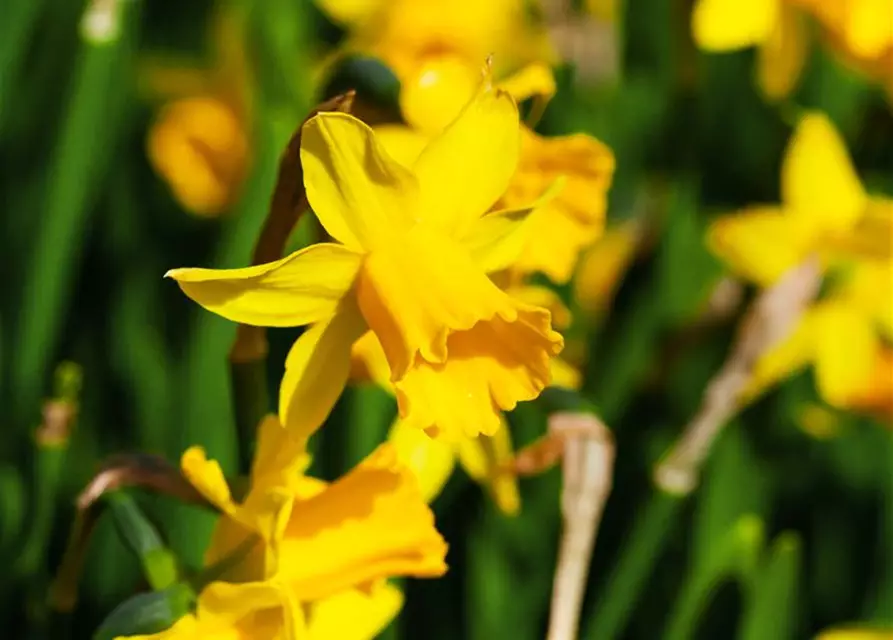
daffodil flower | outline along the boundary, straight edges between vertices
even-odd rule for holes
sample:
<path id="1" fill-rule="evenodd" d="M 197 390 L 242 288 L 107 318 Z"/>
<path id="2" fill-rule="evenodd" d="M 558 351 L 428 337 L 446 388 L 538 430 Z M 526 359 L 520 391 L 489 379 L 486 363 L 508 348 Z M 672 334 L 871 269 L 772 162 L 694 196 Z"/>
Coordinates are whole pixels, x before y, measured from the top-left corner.
<path id="1" fill-rule="evenodd" d="M 140 81 L 152 98 L 162 97 L 166 102 L 158 111 L 147 135 L 146 146 L 149 160 L 155 170 L 167 183 L 173 196 L 186 211 L 201 216 L 217 216 L 233 204 L 247 172 L 251 154 L 247 125 L 251 109 L 251 102 L 248 90 L 248 64 L 244 57 L 241 16 L 229 5 L 224 5 L 215 15 L 211 31 L 215 62 L 210 68 L 200 68 L 192 65 L 148 60 L 141 70 Z"/>
<path id="2" fill-rule="evenodd" d="M 196 611 L 153 639 L 210 636 L 265 638 L 332 640 L 373 638 L 396 615 L 403 601 L 399 590 L 384 581 L 395 576 L 437 577 L 445 573 L 446 544 L 434 527 L 434 517 L 420 495 L 416 477 L 398 460 L 394 447 L 384 444 L 345 476 L 330 484 L 302 475 L 308 461 L 300 440 L 270 416 L 261 425 L 248 493 L 240 504 L 233 497 L 217 462 L 207 459 L 199 447 L 188 449 L 181 458 L 184 475 L 222 513 L 205 556 L 206 565 L 224 567 L 218 580 L 203 588 Z"/>
<path id="3" fill-rule="evenodd" d="M 882 81 L 893 94 L 893 7 L 888 0 L 758 0 L 743 2 L 736 0 L 698 0 L 693 11 L 692 24 L 694 38 L 700 47 L 709 51 L 728 51 L 754 46 L 759 47 L 758 74 L 760 84 L 769 98 L 782 98 L 790 92 L 800 75 L 808 54 L 808 27 L 805 18 L 808 14 L 817 18 L 834 49 L 849 63 Z"/>
<path id="4" fill-rule="evenodd" d="M 207 309 L 240 323 L 265 326 L 310 326 L 289 351 L 280 393 L 280 417 L 302 437 L 308 437 L 330 412 L 349 374 L 351 345 L 370 329 L 385 351 L 402 418 L 409 424 L 451 438 L 497 432 L 500 412 L 537 396 L 550 381 L 549 360 L 562 349 L 562 337 L 552 330 L 549 310 L 521 303 L 499 289 L 486 275 L 511 265 L 522 248 L 524 221 L 536 207 L 490 212 L 514 175 L 519 149 L 519 118 L 513 98 L 486 83 L 454 122 L 426 146 L 410 169 L 391 157 L 369 127 L 350 115 L 326 112 L 312 118 L 303 126 L 300 153 L 308 200 L 323 226 L 338 243 L 316 244 L 273 263 L 235 270 L 177 269 L 169 272 L 185 293 Z"/>
<path id="5" fill-rule="evenodd" d="M 748 401 L 779 380 L 807 364 L 814 363 L 819 392 L 830 405 L 850 407 L 871 383 L 879 359 L 880 336 L 893 337 L 893 201 L 867 195 L 851 164 L 844 145 L 826 116 L 812 113 L 805 116 L 798 125 L 786 154 L 782 169 L 782 206 L 761 207 L 724 217 L 714 222 L 707 237 L 712 250 L 740 275 L 762 286 L 770 286 L 786 271 L 813 253 L 820 256 L 827 271 L 836 276 L 827 295 L 805 313 L 790 337 L 761 357 L 743 400 Z"/>

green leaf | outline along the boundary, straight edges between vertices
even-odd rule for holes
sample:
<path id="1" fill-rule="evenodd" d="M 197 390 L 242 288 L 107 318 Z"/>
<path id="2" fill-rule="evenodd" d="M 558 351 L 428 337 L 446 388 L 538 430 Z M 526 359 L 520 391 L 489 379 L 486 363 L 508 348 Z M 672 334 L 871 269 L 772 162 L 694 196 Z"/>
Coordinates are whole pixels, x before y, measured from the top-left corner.
<path id="1" fill-rule="evenodd" d="M 131 496 L 122 492 L 115 492 L 105 498 L 109 511 L 117 530 L 130 550 L 138 556 L 146 578 L 153 590 L 159 590 L 167 588 L 174 584 L 178 577 L 176 560 L 163 543 L 159 534 Z"/>
<path id="2" fill-rule="evenodd" d="M 92 640 L 112 640 L 120 636 L 155 633 L 166 630 L 190 610 L 195 601 L 195 594 L 189 586 L 184 584 L 177 584 L 158 592 L 138 594 L 120 604 L 108 615 L 94 635 Z"/>
<path id="3" fill-rule="evenodd" d="M 795 637 L 797 614 L 797 585 L 801 562 L 801 545 L 799 537 L 791 532 L 784 532 L 778 536 L 773 544 L 770 557 L 765 562 L 751 588 L 747 606 L 740 627 L 739 640 L 761 640 L 768 638 L 782 640 Z"/>

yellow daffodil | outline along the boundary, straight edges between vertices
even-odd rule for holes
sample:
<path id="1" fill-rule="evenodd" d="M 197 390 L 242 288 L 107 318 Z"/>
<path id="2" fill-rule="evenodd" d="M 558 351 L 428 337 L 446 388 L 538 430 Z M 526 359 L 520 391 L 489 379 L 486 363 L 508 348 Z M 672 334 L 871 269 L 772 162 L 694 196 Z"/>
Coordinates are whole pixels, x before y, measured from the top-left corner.
<path id="1" fill-rule="evenodd" d="M 495 75 L 501 79 L 531 63 L 550 63 L 555 57 L 542 24 L 532 19 L 526 3 L 521 0 L 494 0 L 487 2 L 472 0 L 372 0 L 344 3 L 337 0 L 319 0 L 320 7 L 349 30 L 347 43 L 336 59 L 347 53 L 361 53 L 379 58 L 392 69 L 401 82 L 400 104 L 405 118 L 414 128 L 437 132 L 450 122 L 474 93 L 478 83 L 480 61 L 491 54 L 495 54 Z M 517 84 L 534 82 L 541 90 L 545 81 L 546 92 L 552 81 L 539 67 L 522 74 L 524 80 L 516 80 Z"/>
<path id="2" fill-rule="evenodd" d="M 698 0 L 694 9 L 692 23 L 694 38 L 700 47 L 709 51 L 728 51 L 754 46 L 759 47 L 758 77 L 765 92 L 770 98 L 781 98 L 788 94 L 796 83 L 807 57 L 808 49 L 808 31 L 805 19 L 807 15 L 816 18 L 834 49 L 847 61 L 878 79 L 893 91 L 893 20 L 893 5 L 887 0 L 756 0 L 745 2 L 734 0 Z"/>
<path id="3" fill-rule="evenodd" d="M 174 197 L 186 211 L 203 216 L 215 216 L 229 208 L 237 197 L 250 161 L 250 145 L 246 129 L 250 111 L 250 102 L 247 87 L 248 69 L 243 53 L 240 17 L 231 5 L 224 4 L 215 17 L 211 33 L 215 56 L 214 66 L 208 69 L 150 61 L 143 70 L 141 81 L 152 96 L 162 96 L 167 101 L 157 114 L 147 136 L 147 153 L 153 168 L 167 183 Z"/>
<path id="4" fill-rule="evenodd" d="M 574 296 L 581 310 L 590 315 L 602 313 L 607 307 L 617 287 L 634 257 L 640 234 L 640 225 L 632 220 L 611 227 L 581 258 L 574 284 Z"/>
<path id="5" fill-rule="evenodd" d="M 820 255 L 827 270 L 837 277 L 826 296 L 806 312 L 791 336 L 761 358 L 744 397 L 746 401 L 807 363 L 814 363 L 819 392 L 829 404 L 840 407 L 853 406 L 871 387 L 880 352 L 880 336 L 893 337 L 893 201 L 867 196 L 850 162 L 843 143 L 828 120 L 820 114 L 809 114 L 802 119 L 791 141 L 782 168 L 782 206 L 762 207 L 718 219 L 707 234 L 710 247 L 738 274 L 763 286 L 771 285 L 787 270 L 813 254 Z"/>
<path id="6" fill-rule="evenodd" d="M 537 396 L 550 381 L 549 360 L 562 349 L 562 337 L 552 330 L 549 311 L 514 300 L 486 276 L 513 263 L 521 249 L 525 220 L 535 207 L 489 212 L 509 184 L 516 167 L 520 143 L 518 111 L 512 97 L 484 82 L 479 92 L 450 126 L 428 143 L 410 169 L 391 157 L 370 128 L 349 114 L 321 113 L 304 124 L 300 152 L 308 200 L 321 223 L 338 244 L 316 244 L 270 264 L 231 270 L 179 269 L 169 272 L 186 294 L 204 307 L 234 321 L 261 326 L 310 326 L 290 350 L 280 393 L 280 416 L 302 437 L 308 437 L 330 411 L 348 378 L 351 346 L 367 329 L 374 333 L 386 355 L 402 418 L 410 425 L 451 438 L 496 433 L 500 412 Z"/>
<path id="7" fill-rule="evenodd" d="M 346 475 L 330 485 L 301 474 L 308 461 L 301 442 L 271 416 L 262 423 L 248 492 L 241 504 L 235 501 L 217 463 L 206 459 L 201 448 L 187 449 L 182 458 L 183 473 L 204 496 L 222 512 L 205 559 L 207 566 L 224 567 L 218 578 L 201 592 L 196 611 L 156 638 L 193 638 L 198 633 L 240 638 L 372 639 L 401 608 L 402 595 L 384 580 L 396 576 L 436 577 L 445 573 L 446 544 L 434 527 L 434 516 L 421 497 L 415 476 L 400 462 L 392 445 L 383 445 Z"/>

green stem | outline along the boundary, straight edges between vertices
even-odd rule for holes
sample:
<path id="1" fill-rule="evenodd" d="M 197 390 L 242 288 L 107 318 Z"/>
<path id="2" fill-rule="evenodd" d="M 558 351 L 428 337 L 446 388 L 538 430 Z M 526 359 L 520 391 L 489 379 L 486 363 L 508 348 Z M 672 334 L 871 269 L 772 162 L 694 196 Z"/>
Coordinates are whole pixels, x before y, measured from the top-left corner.
<path id="1" fill-rule="evenodd" d="M 43 0 L 6 0 L 0 35 L 0 134 L 2 130 L 8 106 L 6 100 L 15 94 L 13 87 L 24 59 L 30 36 L 39 17 L 44 4 Z"/>
<path id="2" fill-rule="evenodd" d="M 92 2 L 85 12 L 81 48 L 75 64 L 73 87 L 57 144 L 47 170 L 46 200 L 42 208 L 40 232 L 31 251 L 23 292 L 12 372 L 14 415 L 22 421 L 40 397 L 45 372 L 55 349 L 58 335 L 66 320 L 65 310 L 68 304 L 86 229 L 101 182 L 107 170 L 124 115 L 128 68 L 125 49 L 133 39 L 133 30 L 124 28 L 137 22 L 124 12 L 135 13 L 136 2 L 117 1 L 107 7 L 111 29 L 103 33 L 85 28 L 97 12 Z"/>
<path id="3" fill-rule="evenodd" d="M 610 640 L 620 636 L 625 629 L 642 589 L 661 553 L 683 504 L 683 499 L 661 492 L 655 491 L 634 526 L 631 536 L 621 551 L 618 561 L 602 591 L 602 595 L 594 614 L 585 626 L 580 637 L 589 640 Z"/>

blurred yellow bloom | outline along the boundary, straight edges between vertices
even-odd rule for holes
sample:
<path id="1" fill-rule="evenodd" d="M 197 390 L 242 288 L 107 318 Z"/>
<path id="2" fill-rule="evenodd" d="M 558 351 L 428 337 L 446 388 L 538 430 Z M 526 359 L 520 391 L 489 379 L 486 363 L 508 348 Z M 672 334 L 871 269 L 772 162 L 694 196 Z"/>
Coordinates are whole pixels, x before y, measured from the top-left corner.
<path id="1" fill-rule="evenodd" d="M 223 4 L 212 22 L 211 35 L 215 60 L 212 67 L 207 69 L 149 61 L 141 71 L 140 81 L 152 98 L 163 98 L 166 102 L 157 114 L 147 135 L 147 153 L 153 168 L 167 183 L 174 197 L 186 211 L 203 216 L 216 216 L 232 206 L 239 192 L 250 162 L 250 146 L 246 128 L 250 110 L 248 88 L 248 66 L 243 54 L 242 19 L 231 4 Z"/>
<path id="2" fill-rule="evenodd" d="M 252 468 L 249 489 L 241 504 L 234 500 L 217 462 L 206 459 L 203 450 L 194 446 L 182 456 L 182 472 L 199 491 L 222 512 L 205 557 L 206 565 L 224 567 L 217 580 L 200 593 L 197 610 L 154 638 L 212 637 L 306 639 L 318 640 L 371 639 L 395 616 L 402 604 L 402 594 L 384 580 L 396 576 L 436 577 L 445 573 L 446 544 L 434 527 L 434 516 L 422 499 L 415 476 L 399 461 L 392 445 L 382 445 L 348 474 L 331 484 L 302 475 L 308 461 L 302 442 L 270 416 L 259 427 L 258 448 Z"/>
<path id="3" fill-rule="evenodd" d="M 479 82 L 480 61 L 494 53 L 497 78 L 503 78 L 528 64 L 536 62 L 549 63 L 555 58 L 543 25 L 534 20 L 524 0 L 382 0 L 344 3 L 339 0 L 317 0 L 320 7 L 349 30 L 348 41 L 341 54 L 357 52 L 379 58 L 393 70 L 401 82 L 401 106 L 405 118 L 413 127 L 437 132 L 451 121 L 462 107 L 473 95 Z"/>
<path id="4" fill-rule="evenodd" d="M 604 311 L 609 304 L 617 287 L 634 257 L 640 234 L 639 225 L 636 221 L 632 220 L 612 226 L 581 258 L 574 284 L 574 296 L 580 308 L 589 315 L 595 315 Z"/>
<path id="5" fill-rule="evenodd" d="M 807 14 L 816 18 L 836 52 L 857 68 L 875 77 L 893 92 L 893 67 L 888 65 L 893 59 L 893 3 L 887 0 L 753 0 L 746 2 L 735 0 L 697 0 L 692 17 L 693 36 L 699 46 L 708 51 L 727 51 L 753 46 L 759 46 L 758 75 L 761 85 L 769 98 L 785 97 L 795 85 L 805 63 L 808 51 L 808 29 L 804 19 Z"/>
<path id="6" fill-rule="evenodd" d="M 817 636 L 815 640 L 893 640 L 893 630 L 887 630 L 853 627 L 828 630 L 823 632 Z"/>
<path id="7" fill-rule="evenodd" d="M 486 83 L 457 119 L 426 146 L 410 169 L 392 158 L 369 127 L 347 114 L 323 113 L 309 120 L 302 131 L 301 156 L 308 199 L 320 222 L 340 244 L 316 244 L 270 264 L 234 270 L 179 269 L 169 272 L 185 293 L 207 309 L 237 322 L 265 326 L 313 325 L 296 341 L 288 356 L 280 393 L 280 417 L 303 438 L 323 423 L 343 388 L 349 374 L 351 345 L 368 329 L 376 335 L 386 355 L 402 418 L 410 425 L 455 439 L 497 432 L 500 412 L 537 396 L 550 380 L 549 359 L 562 349 L 562 337 L 552 330 L 549 311 L 517 301 L 498 288 L 486 275 L 513 264 L 521 248 L 526 219 L 536 206 L 485 214 L 505 191 L 516 168 L 520 142 L 518 112 L 512 97 Z"/>
<path id="8" fill-rule="evenodd" d="M 871 389 L 880 351 L 880 335 L 893 336 L 893 205 L 890 201 L 867 196 L 850 162 L 843 143 L 828 120 L 820 114 L 809 114 L 800 122 L 787 151 L 782 170 L 782 206 L 762 207 L 718 219 L 707 234 L 710 246 L 736 273 L 765 287 L 775 282 L 784 272 L 812 254 L 820 255 L 826 268 L 838 275 L 828 295 L 806 312 L 792 334 L 758 361 L 754 375 L 743 399 L 747 401 L 792 372 L 810 363 L 814 364 L 818 389 L 825 402 L 838 407 L 853 407 Z"/>

